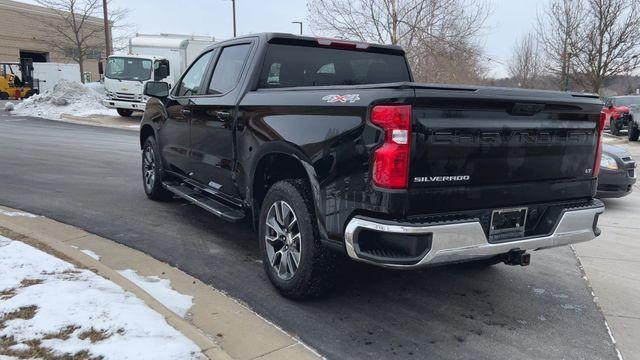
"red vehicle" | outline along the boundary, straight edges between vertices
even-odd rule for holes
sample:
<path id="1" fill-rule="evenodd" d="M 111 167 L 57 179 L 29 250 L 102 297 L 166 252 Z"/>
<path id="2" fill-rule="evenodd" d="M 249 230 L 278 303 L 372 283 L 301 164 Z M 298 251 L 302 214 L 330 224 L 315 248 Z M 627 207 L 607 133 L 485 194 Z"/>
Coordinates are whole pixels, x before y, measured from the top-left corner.
<path id="1" fill-rule="evenodd" d="M 640 101 L 640 96 L 618 96 L 609 98 L 605 102 L 605 106 L 603 110 L 606 116 L 605 124 L 605 128 L 608 128 L 613 135 L 619 135 L 621 130 L 629 125 L 630 113 L 630 109 L 631 105 L 637 105 Z"/>

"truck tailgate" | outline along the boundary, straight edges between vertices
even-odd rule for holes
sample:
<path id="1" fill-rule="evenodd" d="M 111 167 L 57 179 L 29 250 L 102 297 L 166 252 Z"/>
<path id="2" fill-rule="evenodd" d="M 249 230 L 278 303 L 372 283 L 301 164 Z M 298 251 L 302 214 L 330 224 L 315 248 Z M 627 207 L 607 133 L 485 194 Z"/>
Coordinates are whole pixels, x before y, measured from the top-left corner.
<path id="1" fill-rule="evenodd" d="M 409 181 L 411 213 L 517 205 L 535 202 L 589 198 L 595 189 L 593 170 L 599 136 L 597 128 L 602 105 L 598 99 L 573 95 L 566 93 L 518 90 L 490 89 L 438 91 L 417 88 L 413 108 L 413 141 Z"/>

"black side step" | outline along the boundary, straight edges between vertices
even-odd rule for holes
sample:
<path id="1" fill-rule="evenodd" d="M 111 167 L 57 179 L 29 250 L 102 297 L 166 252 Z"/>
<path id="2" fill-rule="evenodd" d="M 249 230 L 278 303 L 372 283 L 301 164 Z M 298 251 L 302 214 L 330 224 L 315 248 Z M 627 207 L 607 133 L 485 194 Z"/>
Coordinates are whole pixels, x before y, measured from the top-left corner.
<path id="1" fill-rule="evenodd" d="M 224 204 L 208 196 L 204 195 L 198 191 L 182 185 L 163 183 L 163 187 L 178 196 L 228 221 L 235 222 L 241 221 L 245 216 L 244 212 Z"/>

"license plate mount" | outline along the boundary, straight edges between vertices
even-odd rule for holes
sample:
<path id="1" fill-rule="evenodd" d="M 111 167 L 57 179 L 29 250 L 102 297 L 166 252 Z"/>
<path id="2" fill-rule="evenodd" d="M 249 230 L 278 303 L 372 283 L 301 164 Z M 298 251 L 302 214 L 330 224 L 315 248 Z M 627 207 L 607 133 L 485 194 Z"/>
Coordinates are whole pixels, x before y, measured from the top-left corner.
<path id="1" fill-rule="evenodd" d="M 517 208 L 497 209 L 492 212 L 489 236 L 490 234 L 490 240 L 498 240 L 508 238 L 524 237 L 528 209 L 525 207 L 519 207 Z"/>

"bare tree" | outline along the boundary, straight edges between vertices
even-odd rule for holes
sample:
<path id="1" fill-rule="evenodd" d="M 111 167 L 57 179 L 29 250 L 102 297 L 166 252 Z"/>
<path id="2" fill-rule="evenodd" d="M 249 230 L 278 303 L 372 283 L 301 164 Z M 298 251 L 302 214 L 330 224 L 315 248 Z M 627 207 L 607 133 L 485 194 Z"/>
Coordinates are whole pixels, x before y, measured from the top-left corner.
<path id="1" fill-rule="evenodd" d="M 416 79 L 423 81 L 454 81 L 469 78 L 469 74 L 475 74 L 481 71 L 480 60 L 480 49 L 474 39 L 481 30 L 488 15 L 488 10 L 483 0 L 310 0 L 308 4 L 309 19 L 314 30 L 325 35 L 368 42 L 399 45 L 405 49 Z M 463 72 L 466 76 L 458 76 Z"/>
<path id="2" fill-rule="evenodd" d="M 599 92 L 607 78 L 628 73 L 638 68 L 640 61 L 638 56 L 640 48 L 640 2 L 636 0 L 586 0 L 586 8 L 584 19 L 580 24 L 578 34 L 571 45 L 571 51 L 573 55 L 574 69 L 576 81 L 589 91 Z"/>
<path id="3" fill-rule="evenodd" d="M 550 74 L 559 78 L 559 88 L 564 91 L 569 90 L 569 84 L 571 76 L 572 53 L 571 47 L 578 35 L 584 16 L 584 7 L 583 0 L 552 0 L 549 6 L 539 13 L 537 18 L 536 31 L 537 36 L 545 56 L 545 66 Z"/>
<path id="4" fill-rule="evenodd" d="M 81 74 L 84 74 L 84 61 L 91 52 L 100 51 L 104 48 L 103 25 L 101 19 L 98 23 L 95 19 L 101 15 L 102 0 L 35 0 L 38 4 L 49 9 L 58 16 L 52 17 L 39 17 L 38 20 L 43 30 L 42 40 L 54 50 L 74 59 L 79 65 Z"/>
<path id="5" fill-rule="evenodd" d="M 508 64 L 509 73 L 519 87 L 528 88 L 535 88 L 541 79 L 543 71 L 542 60 L 539 49 L 538 43 L 534 34 L 530 33 L 519 40 L 513 50 L 513 54 Z"/>
<path id="6" fill-rule="evenodd" d="M 113 8 L 113 6 L 109 5 L 109 22 L 111 27 L 110 33 L 111 37 L 112 52 L 120 52 L 127 51 L 129 46 L 129 39 L 137 33 L 137 27 L 133 24 L 127 22 L 127 20 L 129 9 L 123 8 Z M 110 1 L 107 2 L 110 4 Z"/>

